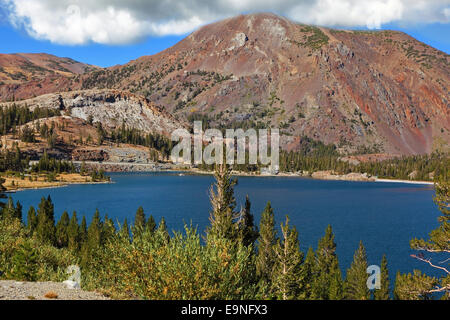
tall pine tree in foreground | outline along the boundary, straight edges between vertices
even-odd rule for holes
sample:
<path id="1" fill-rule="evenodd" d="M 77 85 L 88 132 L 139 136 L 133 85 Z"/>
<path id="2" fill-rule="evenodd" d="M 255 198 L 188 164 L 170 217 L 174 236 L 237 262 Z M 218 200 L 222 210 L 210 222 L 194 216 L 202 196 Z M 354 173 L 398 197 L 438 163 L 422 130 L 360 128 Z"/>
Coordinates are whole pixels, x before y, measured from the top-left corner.
<path id="1" fill-rule="evenodd" d="M 256 268 L 258 277 L 266 281 L 270 281 L 275 261 L 275 246 L 277 243 L 277 233 L 275 228 L 275 224 L 274 213 L 270 202 L 268 202 L 261 216 L 260 225 L 259 229 L 260 229 L 258 240 L 258 251 L 256 259 Z"/>
<path id="2" fill-rule="evenodd" d="M 212 210 L 210 213 L 210 225 L 207 229 L 207 240 L 209 241 L 215 238 L 224 238 L 234 241 L 238 241 L 239 234 L 234 221 L 237 220 L 240 214 L 235 212 L 236 202 L 234 195 L 234 186 L 236 185 L 237 181 L 231 177 L 231 169 L 227 167 L 224 163 L 223 165 L 217 165 L 214 173 L 215 183 L 210 189 L 210 199 Z"/>
<path id="3" fill-rule="evenodd" d="M 239 234 L 239 238 L 244 246 L 249 246 L 253 244 L 258 237 L 258 228 L 254 224 L 254 218 L 251 212 L 251 203 L 247 194 L 244 207 L 241 212 L 238 222 Z"/>
<path id="4" fill-rule="evenodd" d="M 68 248 L 76 252 L 80 249 L 81 240 L 79 226 L 76 212 L 74 211 L 70 220 L 67 230 L 68 244 Z"/>
<path id="5" fill-rule="evenodd" d="M 27 227 L 28 233 L 31 237 L 33 235 L 36 230 L 38 222 L 36 212 L 34 207 L 32 206 L 31 205 L 29 211 L 28 209 L 27 218 Z"/>
<path id="6" fill-rule="evenodd" d="M 64 211 L 59 220 L 56 226 L 56 246 L 60 248 L 67 247 L 68 245 L 68 228 L 70 220 L 67 211 Z"/>
<path id="7" fill-rule="evenodd" d="M 374 294 L 375 301 L 376 300 L 389 300 L 390 298 L 390 287 L 389 289 L 390 284 L 389 277 L 387 260 L 386 255 L 383 255 L 381 263 L 380 274 L 380 289 L 375 289 Z"/>
<path id="8" fill-rule="evenodd" d="M 42 242 L 54 245 L 56 240 L 55 232 L 54 206 L 49 195 L 47 199 L 42 198 L 37 212 L 37 224 L 36 231 L 38 239 Z"/>
<path id="9" fill-rule="evenodd" d="M 342 299 L 342 278 L 337 255 L 336 254 L 336 245 L 331 225 L 327 226 L 324 237 L 319 240 L 316 252 L 316 262 L 313 269 L 313 280 L 311 298 L 315 300 L 325 300 Z"/>
<path id="10" fill-rule="evenodd" d="M 135 216 L 134 225 L 132 229 L 133 237 L 139 236 L 144 232 L 146 223 L 146 218 L 142 206 L 140 206 L 137 210 Z"/>
<path id="11" fill-rule="evenodd" d="M 297 299 L 299 294 L 300 285 L 299 284 L 299 279 L 301 276 L 301 265 L 303 261 L 303 254 L 300 250 L 298 236 L 295 226 L 291 228 L 289 225 L 289 218 L 286 216 L 286 223 L 281 225 L 281 229 L 283 238 L 282 242 L 279 239 L 275 248 L 275 264 L 272 276 L 272 284 L 276 297 L 283 300 Z"/>
<path id="12" fill-rule="evenodd" d="M 359 246 L 354 255 L 354 259 L 350 267 L 347 271 L 346 279 L 344 285 L 344 291 L 345 299 L 350 300 L 370 300 L 370 292 L 367 285 L 368 276 L 367 271 L 368 266 L 366 252 L 365 248 L 361 240 Z"/>

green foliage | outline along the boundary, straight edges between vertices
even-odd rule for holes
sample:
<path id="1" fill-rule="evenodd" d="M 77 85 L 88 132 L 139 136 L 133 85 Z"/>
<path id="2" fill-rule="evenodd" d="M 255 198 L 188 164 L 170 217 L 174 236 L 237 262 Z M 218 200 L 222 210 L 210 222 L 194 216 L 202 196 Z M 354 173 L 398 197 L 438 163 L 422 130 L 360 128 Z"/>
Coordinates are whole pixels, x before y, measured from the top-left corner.
<path id="1" fill-rule="evenodd" d="M 12 269 L 8 276 L 14 279 L 24 281 L 35 281 L 37 276 L 36 268 L 37 258 L 37 253 L 29 241 L 26 241 L 20 245 L 18 249 L 15 253 L 12 258 Z"/>
<path id="2" fill-rule="evenodd" d="M 70 220 L 67 211 L 64 211 L 60 219 L 56 225 L 56 246 L 60 248 L 69 246 L 68 245 L 68 228 Z"/>
<path id="3" fill-rule="evenodd" d="M 336 244 L 334 240 L 334 235 L 330 224 L 326 229 L 324 237 L 319 240 L 317 249 L 314 260 L 315 262 L 312 267 L 312 275 L 313 283 L 311 289 L 311 299 L 318 300 L 325 300 L 338 299 L 342 298 L 342 278 L 338 260 L 336 253 Z"/>
<path id="4" fill-rule="evenodd" d="M 259 278 L 266 282 L 270 282 L 274 264 L 275 262 L 275 253 L 274 249 L 277 242 L 277 235 L 275 227 L 275 222 L 274 213 L 272 208 L 270 202 L 268 202 L 261 216 L 260 225 L 259 229 L 260 229 L 258 240 L 258 251 L 256 259 L 256 266 L 257 274 Z"/>
<path id="5" fill-rule="evenodd" d="M 426 263 L 437 270 L 442 272 L 442 276 L 434 282 L 427 275 L 422 275 L 418 272 L 408 276 L 400 275 L 401 284 L 396 282 L 396 291 L 399 298 L 406 298 L 415 299 L 417 298 L 426 299 L 430 297 L 432 293 L 444 293 L 443 298 L 450 299 L 450 259 L 449 255 L 450 249 L 450 180 L 442 179 L 435 184 L 436 195 L 434 200 L 438 208 L 442 215 L 438 218 L 439 226 L 430 232 L 428 240 L 413 238 L 410 243 L 412 249 L 420 251 L 420 253 L 412 256 L 420 261 Z M 410 282 L 414 282 L 409 293 L 406 285 Z M 435 262 L 432 256 L 437 254 L 441 254 L 436 258 L 440 261 Z M 425 254 L 429 255 L 428 258 Z"/>
<path id="6" fill-rule="evenodd" d="M 9 133 L 17 127 L 25 124 L 31 121 L 36 120 L 42 118 L 46 118 L 60 115 L 60 111 L 55 109 L 41 108 L 37 107 L 32 111 L 26 106 L 22 106 L 20 107 L 15 104 L 11 106 L 5 107 L 0 108 L 0 127 L 2 131 L 2 135 Z"/>
<path id="7" fill-rule="evenodd" d="M 294 299 L 298 298 L 300 286 L 301 270 L 301 265 L 303 262 L 303 253 L 300 251 L 298 237 L 298 233 L 295 227 L 289 227 L 289 218 L 287 217 L 284 225 L 281 225 L 282 240 L 278 239 L 277 243 L 274 249 L 276 258 L 273 272 L 272 273 L 272 286 L 276 297 L 283 300 Z"/>
<path id="8" fill-rule="evenodd" d="M 361 240 L 357 250 L 355 253 L 353 262 L 352 262 L 351 266 L 347 271 L 346 279 L 344 283 L 344 291 L 345 299 L 350 300 L 370 300 L 370 292 L 367 286 L 367 278 L 368 280 L 367 267 L 368 267 L 367 260 L 366 251 Z"/>
<path id="9" fill-rule="evenodd" d="M 50 197 L 49 195 L 47 199 L 42 198 L 37 211 L 37 223 L 36 230 L 37 238 L 43 243 L 49 244 L 51 245 L 55 244 L 56 239 L 55 236 L 55 230 L 54 207 Z"/>
<path id="10" fill-rule="evenodd" d="M 388 270 L 387 259 L 385 255 L 383 255 L 383 259 L 382 257 L 380 272 L 381 272 L 380 277 L 381 277 L 380 282 L 381 288 L 375 290 L 374 295 L 375 300 L 389 300 L 390 298 L 390 292 L 389 285 L 390 287 L 389 275 Z"/>
<path id="11" fill-rule="evenodd" d="M 217 165 L 214 175 L 215 179 L 215 185 L 210 187 L 210 198 L 212 209 L 209 220 L 211 224 L 207 230 L 208 237 L 226 238 L 232 241 L 236 241 L 238 237 L 238 231 L 234 222 L 239 214 L 235 212 L 236 202 L 234 195 L 234 186 L 237 182 L 235 179 L 231 178 L 231 173 L 229 168 L 225 165 Z"/>
<path id="12" fill-rule="evenodd" d="M 253 244 L 258 237 L 259 233 L 257 228 L 254 224 L 254 218 L 251 212 L 251 203 L 247 194 L 244 207 L 240 213 L 239 220 L 237 221 L 237 225 L 239 236 L 238 234 L 239 241 L 243 243 L 244 246 L 249 246 Z"/>
<path id="13" fill-rule="evenodd" d="M 394 292 L 394 298 L 402 300 L 430 300 L 432 296 L 431 290 L 438 284 L 438 280 L 436 278 L 427 276 L 428 275 L 423 274 L 418 270 L 414 270 L 413 274 L 409 273 L 405 275 L 398 272 L 396 278 Z"/>

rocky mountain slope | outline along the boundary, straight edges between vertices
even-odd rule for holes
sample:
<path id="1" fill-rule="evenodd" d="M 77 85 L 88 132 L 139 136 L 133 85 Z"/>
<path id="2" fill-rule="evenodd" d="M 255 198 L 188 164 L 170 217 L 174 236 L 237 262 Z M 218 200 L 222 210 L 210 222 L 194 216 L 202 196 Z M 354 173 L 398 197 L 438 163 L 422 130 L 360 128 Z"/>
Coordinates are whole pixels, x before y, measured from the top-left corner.
<path id="1" fill-rule="evenodd" d="M 100 90 L 88 90 L 74 91 L 42 95 L 35 98 L 1 104 L 4 106 L 10 106 L 14 104 L 17 106 L 26 106 L 32 111 L 36 107 L 62 110 L 68 116 L 81 119 L 87 121 L 90 117 L 92 122 L 101 122 L 105 129 L 114 129 L 120 127 L 123 123 L 130 128 L 135 128 L 145 132 L 155 132 L 169 136 L 172 131 L 185 125 L 168 113 L 142 96 L 116 90 L 104 89 Z"/>
<path id="2" fill-rule="evenodd" d="M 208 119 L 211 126 L 279 127 L 283 133 L 282 146 L 288 149 L 295 149 L 303 135 L 329 143 L 334 143 L 346 152 L 405 154 L 429 153 L 435 150 L 448 150 L 450 145 L 449 68 L 449 55 L 428 46 L 401 32 L 387 31 L 344 31 L 301 25 L 271 14 L 254 14 L 238 16 L 203 27 L 169 49 L 152 56 L 145 56 L 121 66 L 96 70 L 68 78 L 64 76 L 52 81 L 46 78 L 37 84 L 32 82 L 0 86 L 0 99 L 29 98 L 37 91 L 42 92 L 112 88 L 139 94 L 162 107 L 178 119 Z"/>
<path id="3" fill-rule="evenodd" d="M 100 146 L 97 141 L 98 133 L 96 125 L 100 122 L 107 133 L 123 127 L 137 129 L 143 134 L 149 133 L 170 137 L 170 133 L 178 128 L 187 127 L 185 123 L 177 120 L 169 114 L 141 96 L 115 90 L 103 89 L 105 90 L 85 90 L 43 95 L 38 97 L 14 102 L 0 103 L 0 107 L 16 106 L 20 108 L 26 106 L 32 111 L 36 108 L 46 108 L 59 110 L 61 115 L 34 120 L 16 128 L 17 134 L 10 133 L 1 137 L 1 143 L 2 147 L 13 150 L 16 143 L 22 152 L 33 160 L 38 160 L 46 151 L 51 157 L 75 161 L 95 161 L 108 162 L 114 164 L 126 163 L 143 164 L 151 164 L 155 162 L 155 153 L 161 150 L 153 150 L 153 155 L 148 147 L 104 140 Z M 54 147 L 49 148 L 48 139 L 42 136 L 40 130 L 44 125 L 48 128 L 53 128 L 56 139 Z M 35 142 L 24 142 L 20 140 L 20 134 L 25 127 L 33 129 L 35 137 Z M 138 167 L 142 170 L 152 169 L 152 167 Z M 158 157 L 162 157 L 160 152 Z"/>

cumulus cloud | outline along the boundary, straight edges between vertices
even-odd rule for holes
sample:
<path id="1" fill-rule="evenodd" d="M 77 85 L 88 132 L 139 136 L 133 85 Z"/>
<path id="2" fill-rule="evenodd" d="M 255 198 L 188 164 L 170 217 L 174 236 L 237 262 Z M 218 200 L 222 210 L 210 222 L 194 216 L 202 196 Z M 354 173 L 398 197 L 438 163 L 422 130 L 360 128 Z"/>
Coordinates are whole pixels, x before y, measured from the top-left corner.
<path id="1" fill-rule="evenodd" d="M 449 23 L 450 15 L 450 0 L 371 0 L 367 1 L 353 0 L 190 0 L 94 0 L 0 0 L 0 4 L 7 13 L 8 20 L 15 27 L 25 29 L 28 34 L 37 39 L 44 39 L 56 43 L 78 45 L 92 42 L 104 44 L 123 44 L 135 42 L 149 36 L 179 35 L 190 32 L 204 24 L 245 12 L 272 12 L 280 14 L 299 22 L 328 26 L 357 27 L 379 28 L 384 24 L 392 22 L 413 23 Z"/>

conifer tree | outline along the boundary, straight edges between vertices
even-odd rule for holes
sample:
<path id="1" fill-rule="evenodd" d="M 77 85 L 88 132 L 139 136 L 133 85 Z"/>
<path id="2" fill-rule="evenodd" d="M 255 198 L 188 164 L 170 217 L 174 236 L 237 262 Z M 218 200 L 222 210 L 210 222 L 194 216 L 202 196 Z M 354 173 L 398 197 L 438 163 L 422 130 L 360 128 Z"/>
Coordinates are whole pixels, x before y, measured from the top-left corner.
<path id="1" fill-rule="evenodd" d="M 156 230 L 156 223 L 154 218 L 151 214 L 148 219 L 146 224 L 146 228 L 150 233 L 154 233 Z"/>
<path id="2" fill-rule="evenodd" d="M 5 194 L 6 190 L 7 190 L 5 186 L 3 184 L 5 183 L 5 179 L 4 179 L 0 177 L 0 216 L 1 218 L 1 212 L 5 205 L 5 204 L 1 199 L 5 199 L 7 198 Z"/>
<path id="3" fill-rule="evenodd" d="M 145 229 L 146 219 L 144 211 L 141 205 L 137 210 L 136 212 L 133 229 L 133 237 L 138 236 L 140 236 Z"/>
<path id="4" fill-rule="evenodd" d="M 341 272 L 338 266 L 335 266 L 338 268 L 331 268 L 335 270 L 332 274 L 331 281 L 330 280 L 329 299 L 332 300 L 342 300 L 344 297 L 344 292 L 342 276 Z"/>
<path id="5" fill-rule="evenodd" d="M 390 299 L 389 290 L 390 283 L 389 278 L 387 260 L 386 255 L 383 255 L 381 263 L 380 274 L 380 282 L 381 288 L 379 289 L 375 289 L 374 296 L 375 300 L 388 300 Z"/>
<path id="6" fill-rule="evenodd" d="M 326 229 L 324 237 L 319 240 L 316 255 L 316 261 L 314 269 L 312 292 L 311 298 L 315 300 L 329 300 L 335 297 L 335 295 L 342 290 L 338 287 L 342 282 L 341 272 L 339 266 L 338 259 L 336 253 L 336 245 L 332 228 L 329 224 Z M 330 289 L 332 288 L 334 292 L 333 297 L 330 296 Z"/>
<path id="7" fill-rule="evenodd" d="M 234 186 L 236 185 L 237 181 L 231 178 L 231 170 L 225 165 L 217 165 L 215 171 L 214 176 L 216 181 L 214 186 L 211 186 L 210 191 L 210 198 L 212 209 L 209 220 L 211 224 L 207 230 L 207 236 L 208 240 L 216 238 L 224 238 L 234 241 L 238 241 L 238 229 L 236 228 L 235 221 L 238 217 L 239 214 L 235 212 L 236 202 L 234 195 Z"/>
<path id="8" fill-rule="evenodd" d="M 51 244 L 55 244 L 55 229 L 54 210 L 54 206 L 49 195 L 47 199 L 42 198 L 37 212 L 37 219 L 38 221 L 36 231 L 38 239 L 42 242 Z"/>
<path id="9" fill-rule="evenodd" d="M 7 202 L 4 207 L 2 211 L 3 212 L 3 216 L 9 218 L 7 219 L 12 219 L 16 218 L 16 209 L 14 205 L 14 203 L 11 197 L 12 196 L 9 196 Z"/>
<path id="10" fill-rule="evenodd" d="M 95 250 L 101 246 L 102 242 L 102 222 L 100 216 L 99 210 L 97 208 L 96 210 L 87 231 L 87 243 L 89 250 Z"/>
<path id="11" fill-rule="evenodd" d="M 26 281 L 35 281 L 37 276 L 36 266 L 37 262 L 37 252 L 32 246 L 29 240 L 28 240 L 21 244 L 18 250 L 17 250 L 12 258 L 12 263 L 13 267 L 11 271 L 9 276 L 15 280 Z"/>
<path id="12" fill-rule="evenodd" d="M 80 249 L 81 242 L 80 235 L 80 228 L 79 226 L 76 212 L 74 211 L 71 218 L 67 229 L 68 243 L 68 247 L 70 250 L 77 251 Z"/>
<path id="13" fill-rule="evenodd" d="M 420 251 L 420 253 L 412 255 L 412 257 L 430 266 L 440 273 L 439 283 L 434 287 L 429 287 L 430 282 L 426 275 L 415 273 L 410 278 L 402 277 L 406 283 L 416 281 L 411 287 L 410 296 L 419 292 L 421 296 L 416 298 L 425 297 L 433 293 L 443 293 L 443 299 L 450 299 L 450 180 L 441 177 L 435 184 L 435 195 L 434 200 L 441 214 L 438 218 L 439 226 L 430 232 L 427 240 L 414 238 L 410 242 L 411 249 Z M 408 286 L 404 286 L 401 290 L 406 291 Z"/>
<path id="14" fill-rule="evenodd" d="M 30 206 L 30 209 L 28 210 L 27 217 L 27 227 L 29 235 L 32 236 L 36 230 L 38 221 L 35 209 L 33 206 Z"/>
<path id="15" fill-rule="evenodd" d="M 170 237 L 164 217 L 162 217 L 160 221 L 159 225 L 156 231 L 157 236 L 158 234 L 158 240 L 159 238 L 162 242 L 167 244 L 170 240 Z"/>
<path id="16" fill-rule="evenodd" d="M 108 218 L 108 215 L 105 215 L 104 222 L 102 225 L 102 242 L 105 243 L 114 237 L 116 230 L 114 223 L 112 219 Z"/>
<path id="17" fill-rule="evenodd" d="M 367 278 L 368 280 L 367 267 L 368 267 L 367 260 L 366 251 L 361 240 L 359 246 L 354 255 L 354 259 L 350 267 L 347 271 L 346 279 L 344 285 L 344 295 L 347 300 L 370 300 L 370 292 L 367 286 Z"/>
<path id="18" fill-rule="evenodd" d="M 299 246 L 298 233 L 296 230 L 295 226 L 291 228 L 289 225 L 289 218 L 286 216 L 286 223 L 281 225 L 283 240 L 278 240 L 277 244 L 275 247 L 275 254 L 276 260 L 272 277 L 272 283 L 274 291 L 278 299 L 286 300 L 295 299 L 299 296 L 299 278 L 301 275 L 301 265 L 303 261 L 303 254 L 300 250 Z"/>
<path id="19" fill-rule="evenodd" d="M 87 224 L 85 216 L 83 216 L 81 224 L 79 229 L 80 245 L 87 242 L 88 237 L 87 228 Z"/>
<path id="20" fill-rule="evenodd" d="M 238 222 L 239 234 L 239 238 L 241 242 L 242 242 L 244 246 L 249 246 L 253 244 L 259 236 L 258 229 L 254 224 L 254 218 L 251 212 L 251 203 L 247 194 L 244 208 L 241 211 L 240 217 Z"/>
<path id="21" fill-rule="evenodd" d="M 69 246 L 68 245 L 68 228 L 70 220 L 67 211 L 64 211 L 60 218 L 60 219 L 56 225 L 56 243 L 57 247 L 61 248 Z"/>
<path id="22" fill-rule="evenodd" d="M 269 200 L 261 216 L 260 225 L 260 230 L 258 240 L 258 251 L 256 259 L 256 268 L 258 277 L 262 279 L 267 282 L 271 279 L 272 274 L 273 270 L 273 266 L 275 261 L 275 246 L 277 243 L 277 233 L 275 228 L 275 224 L 274 213 Z"/>
<path id="23" fill-rule="evenodd" d="M 299 280 L 300 285 L 298 298 L 301 300 L 307 300 L 311 299 L 313 282 L 314 280 L 314 273 L 316 262 L 316 256 L 311 246 L 307 252 L 306 257 L 301 267 L 301 276 Z"/>
<path id="24" fill-rule="evenodd" d="M 129 228 L 128 223 L 126 217 L 121 227 L 120 232 L 120 237 L 121 235 L 122 239 L 126 239 L 129 240 L 130 236 L 129 232 Z"/>
<path id="25" fill-rule="evenodd" d="M 19 219 L 22 223 L 22 206 L 18 200 L 16 203 L 15 214 L 15 218 Z"/>

